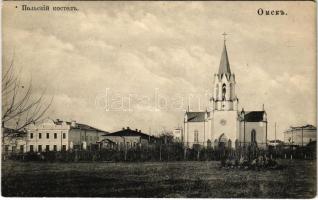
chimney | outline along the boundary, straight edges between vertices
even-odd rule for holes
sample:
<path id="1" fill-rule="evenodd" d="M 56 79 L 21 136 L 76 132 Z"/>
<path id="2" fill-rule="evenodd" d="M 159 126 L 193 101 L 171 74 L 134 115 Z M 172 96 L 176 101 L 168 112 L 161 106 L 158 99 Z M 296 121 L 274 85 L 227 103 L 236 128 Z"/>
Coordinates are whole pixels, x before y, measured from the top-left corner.
<path id="1" fill-rule="evenodd" d="M 138 131 L 138 129 L 135 129 L 135 131 Z"/>
<path id="2" fill-rule="evenodd" d="M 141 130 L 138 131 L 141 132 Z"/>
<path id="3" fill-rule="evenodd" d="M 76 122 L 77 121 L 73 120 L 71 122 L 71 127 L 76 127 Z"/>
<path id="4" fill-rule="evenodd" d="M 127 127 L 127 130 L 130 130 L 130 127 Z"/>
<path id="5" fill-rule="evenodd" d="M 123 127 L 122 130 L 125 130 L 125 127 Z"/>

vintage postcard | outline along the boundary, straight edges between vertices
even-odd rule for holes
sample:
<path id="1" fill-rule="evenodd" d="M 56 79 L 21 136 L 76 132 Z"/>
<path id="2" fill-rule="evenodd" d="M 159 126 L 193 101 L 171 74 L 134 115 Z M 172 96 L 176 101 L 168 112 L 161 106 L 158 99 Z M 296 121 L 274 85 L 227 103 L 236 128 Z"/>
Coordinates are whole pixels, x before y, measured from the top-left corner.
<path id="1" fill-rule="evenodd" d="M 317 93 L 316 48 L 316 2 L 307 1 L 3 1 L 2 6 L 2 59 L 1 194 L 5 197 L 96 197 L 111 198 L 115 197 L 156 198 L 315 198 L 317 190 L 317 166 L 316 162 L 317 116 L 316 97 Z"/>

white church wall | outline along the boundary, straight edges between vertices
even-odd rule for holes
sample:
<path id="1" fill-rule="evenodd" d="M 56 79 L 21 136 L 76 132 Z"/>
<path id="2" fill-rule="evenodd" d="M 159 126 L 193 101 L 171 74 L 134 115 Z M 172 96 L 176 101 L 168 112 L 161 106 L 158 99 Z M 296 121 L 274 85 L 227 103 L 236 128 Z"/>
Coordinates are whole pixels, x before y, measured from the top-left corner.
<path id="1" fill-rule="evenodd" d="M 242 143 L 244 140 L 244 122 L 242 121 L 237 123 L 239 123 L 239 136 L 237 137 L 242 147 L 243 143 Z"/>
<path id="2" fill-rule="evenodd" d="M 207 127 L 208 132 L 208 136 L 207 141 L 209 139 L 213 145 L 214 140 L 213 139 L 213 126 L 214 128 L 213 122 L 213 118 L 209 118 L 208 120 Z"/>
<path id="3" fill-rule="evenodd" d="M 219 139 L 220 136 L 224 133 L 228 139 L 231 139 L 232 143 L 232 147 L 234 147 L 236 138 L 237 130 L 237 112 L 235 111 L 216 111 L 215 113 L 214 111 L 213 128 L 213 142 L 215 139 Z"/>
<path id="4" fill-rule="evenodd" d="M 206 146 L 207 144 L 207 140 L 210 139 L 211 141 L 211 137 L 209 128 L 209 124 L 206 120 L 206 122 L 189 122 L 185 123 L 185 133 L 184 131 L 185 137 L 185 141 L 186 145 L 190 147 L 190 149 L 193 145 L 194 144 L 198 144 Z M 196 132 L 198 135 L 197 139 L 196 141 L 195 136 Z"/>
<path id="5" fill-rule="evenodd" d="M 245 122 L 245 141 L 246 143 L 250 143 L 251 141 L 251 136 L 252 130 L 255 130 L 256 134 L 256 141 L 259 147 L 265 147 L 266 145 L 266 123 L 264 122 Z M 242 121 L 241 126 L 241 134 L 240 138 L 241 142 L 244 142 L 244 124 Z"/>

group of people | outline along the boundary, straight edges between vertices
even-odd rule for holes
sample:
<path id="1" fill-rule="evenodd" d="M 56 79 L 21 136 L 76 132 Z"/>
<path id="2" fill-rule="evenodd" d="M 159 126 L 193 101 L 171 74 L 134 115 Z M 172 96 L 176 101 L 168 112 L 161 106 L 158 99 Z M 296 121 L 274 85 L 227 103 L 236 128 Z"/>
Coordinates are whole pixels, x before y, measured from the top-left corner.
<path id="1" fill-rule="evenodd" d="M 252 169 L 256 170 L 259 169 L 274 169 L 278 168 L 278 165 L 276 161 L 270 157 L 268 157 L 265 153 L 264 155 L 260 155 L 256 156 L 253 158 L 247 158 L 249 157 L 243 155 L 237 156 L 231 155 L 227 157 L 223 157 L 221 160 L 221 167 L 224 168 L 233 168 Z"/>

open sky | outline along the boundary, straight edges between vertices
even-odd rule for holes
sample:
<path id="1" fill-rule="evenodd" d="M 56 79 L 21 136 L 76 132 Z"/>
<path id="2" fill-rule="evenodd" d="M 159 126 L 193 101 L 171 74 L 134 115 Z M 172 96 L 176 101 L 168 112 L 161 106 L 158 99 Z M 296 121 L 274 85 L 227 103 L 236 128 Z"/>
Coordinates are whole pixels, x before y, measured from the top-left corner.
<path id="1" fill-rule="evenodd" d="M 269 138 L 274 138 L 274 123 L 277 122 L 278 137 L 282 138 L 282 132 L 291 125 L 316 124 L 316 62 L 315 3 L 311 2 L 95 2 L 30 2 L 26 5 L 75 6 L 80 10 L 76 12 L 30 11 L 21 11 L 22 2 L 3 2 L 2 28 L 3 38 L 3 68 L 14 58 L 15 69 L 22 70 L 22 78 L 26 84 L 31 77 L 35 95 L 39 94 L 46 88 L 46 97 L 55 97 L 47 116 L 54 119 L 73 120 L 109 131 L 117 130 L 127 126 L 147 132 L 151 129 L 153 134 L 164 129 L 169 130 L 183 124 L 184 111 L 189 105 L 191 110 L 205 110 L 209 97 L 212 92 L 213 74 L 217 72 L 223 46 L 223 32 L 227 32 L 227 48 L 232 71 L 236 77 L 236 92 L 240 102 L 240 109 L 251 110 L 261 110 L 263 103 L 268 114 L 269 128 Z M 288 14 L 283 16 L 260 16 L 256 13 L 259 8 L 284 10 Z"/>

